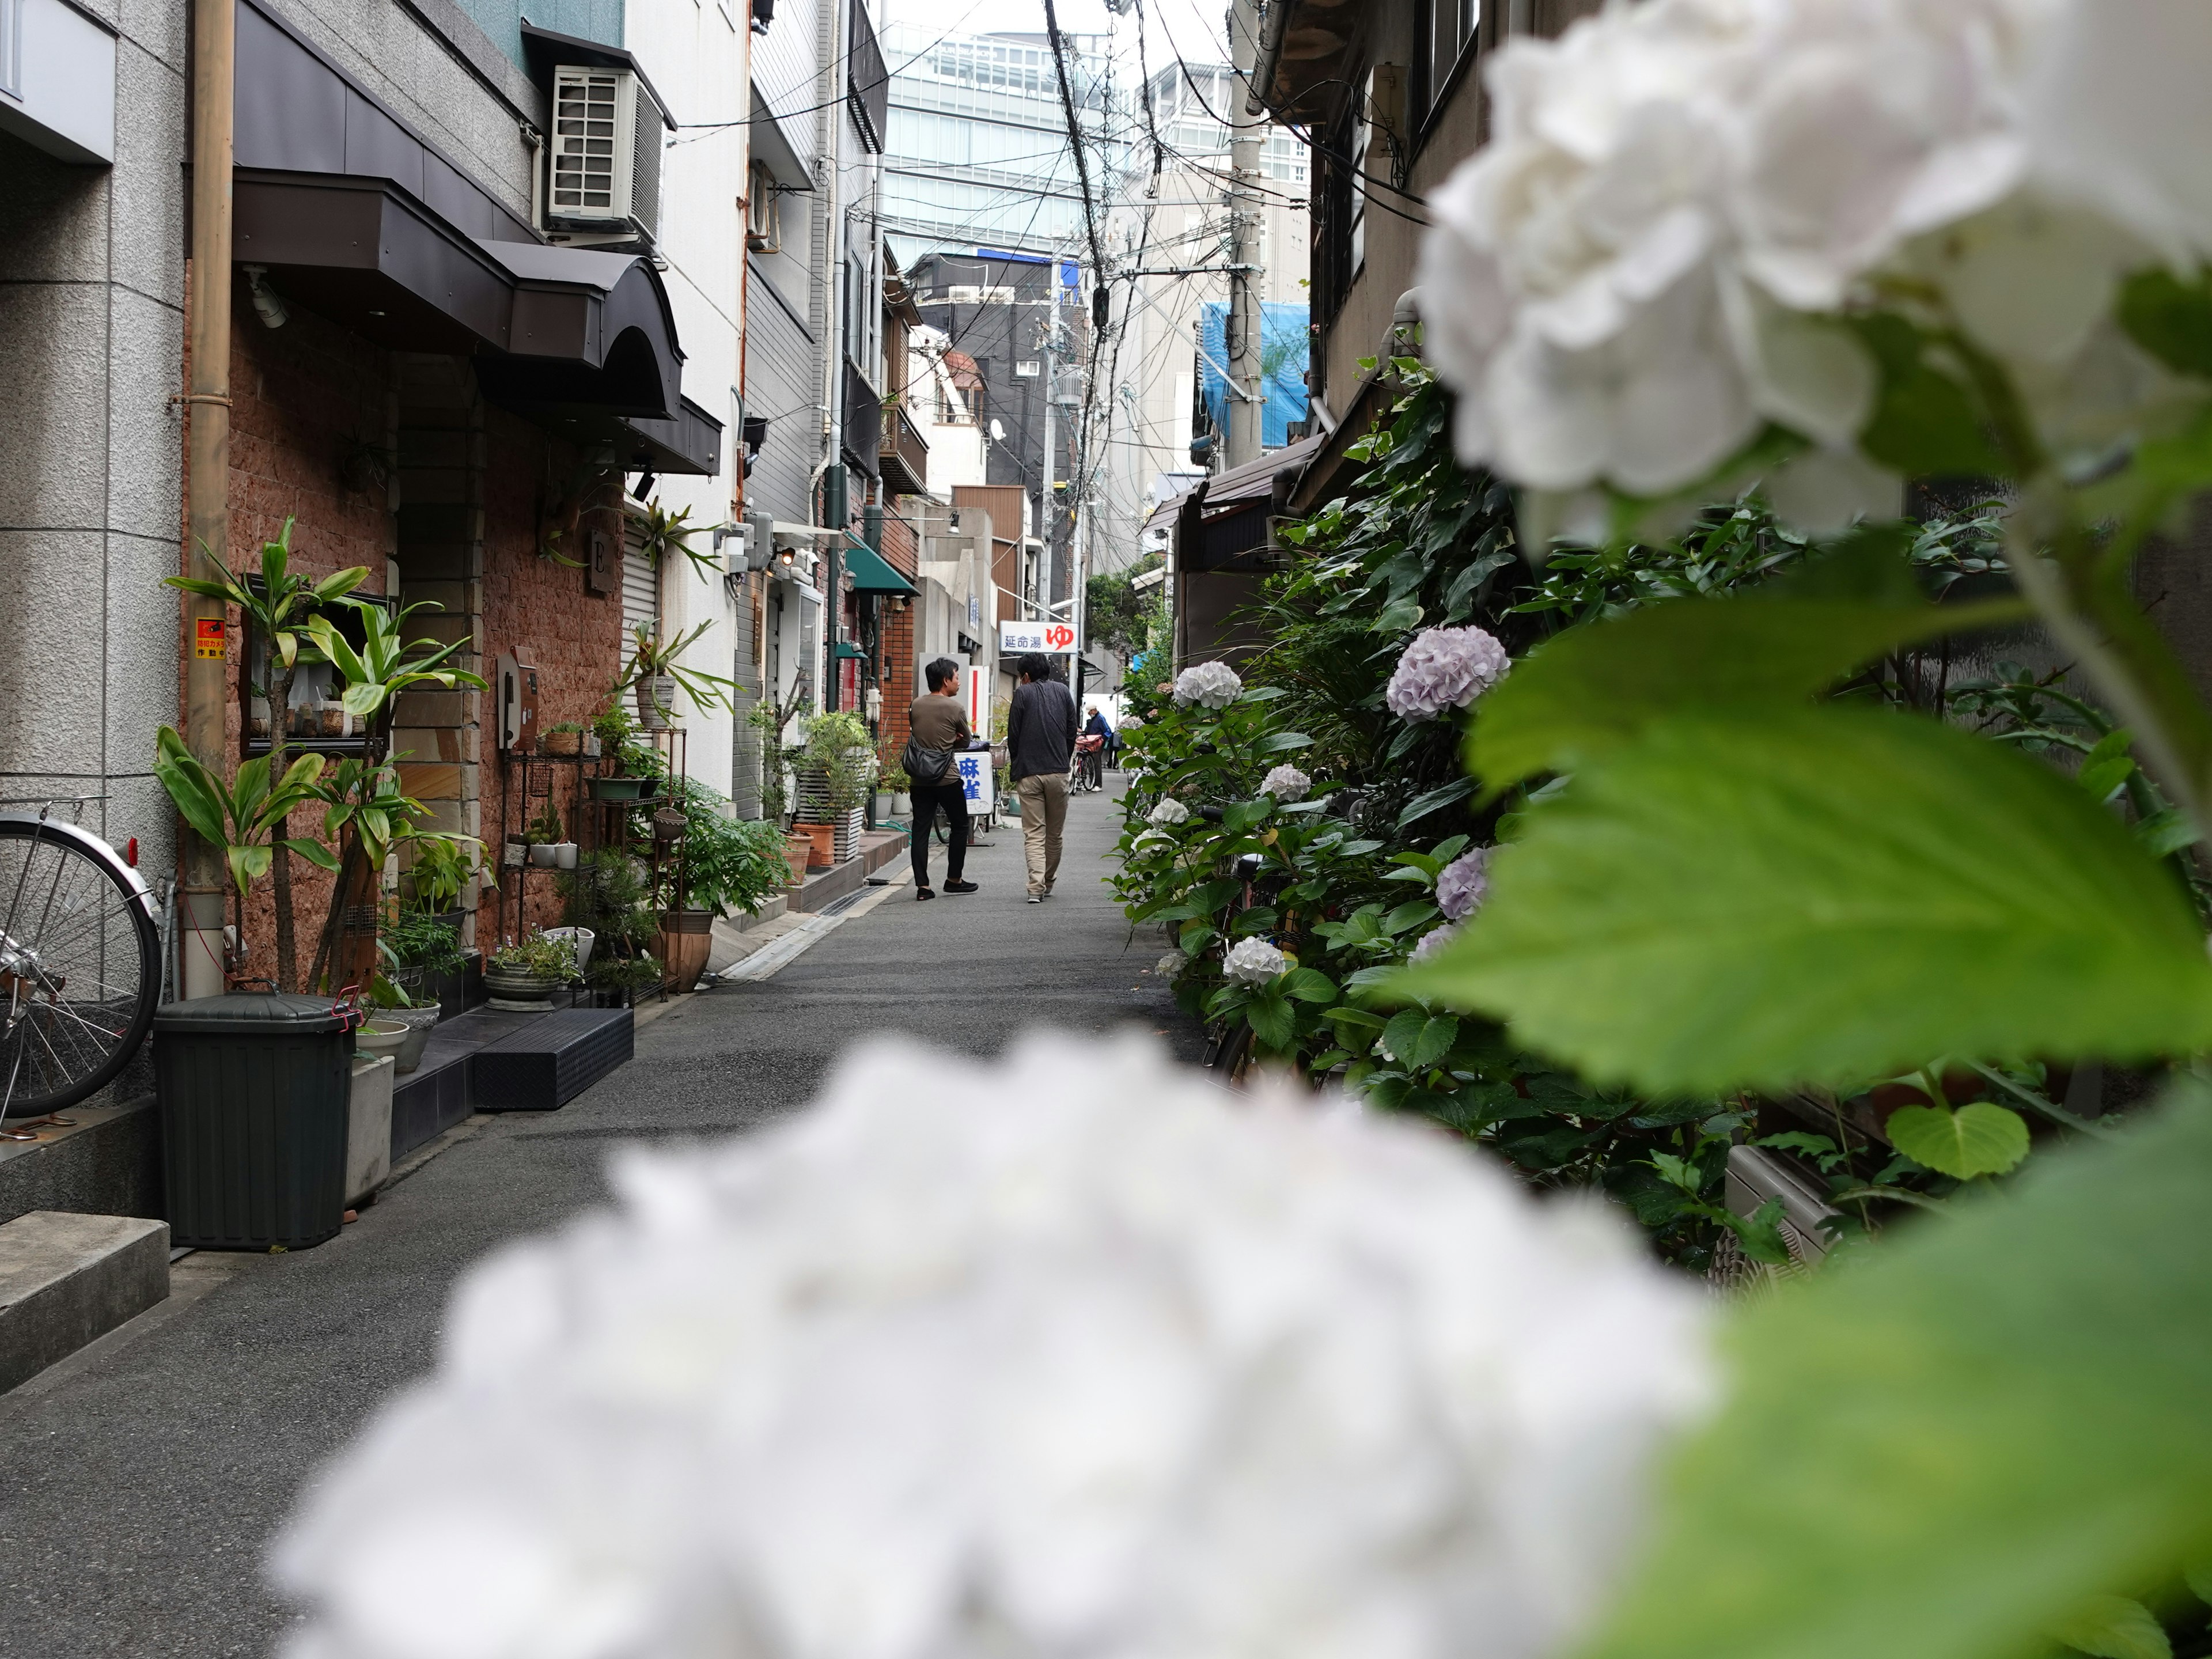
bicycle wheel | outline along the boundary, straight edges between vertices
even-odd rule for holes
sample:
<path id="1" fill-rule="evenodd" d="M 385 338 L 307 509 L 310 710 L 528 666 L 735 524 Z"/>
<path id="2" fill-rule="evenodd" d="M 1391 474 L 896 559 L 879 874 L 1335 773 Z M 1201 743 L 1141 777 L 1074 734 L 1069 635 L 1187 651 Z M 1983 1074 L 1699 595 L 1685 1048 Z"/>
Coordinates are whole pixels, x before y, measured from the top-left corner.
<path id="1" fill-rule="evenodd" d="M 132 872 L 96 838 L 69 824 L 0 817 L 0 1120 L 42 1115 L 78 1103 L 113 1080 L 135 1055 L 151 1026 L 160 989 L 159 942 L 148 891 Z"/>

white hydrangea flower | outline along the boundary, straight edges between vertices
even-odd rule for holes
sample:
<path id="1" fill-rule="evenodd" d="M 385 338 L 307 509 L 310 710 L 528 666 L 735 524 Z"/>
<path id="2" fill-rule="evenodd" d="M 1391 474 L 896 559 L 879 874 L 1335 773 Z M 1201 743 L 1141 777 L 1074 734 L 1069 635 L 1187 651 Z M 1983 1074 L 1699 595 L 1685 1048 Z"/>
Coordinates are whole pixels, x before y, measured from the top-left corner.
<path id="1" fill-rule="evenodd" d="M 1173 695 L 1178 702 L 1215 709 L 1224 708 L 1235 700 L 1243 690 L 1242 678 L 1224 663 L 1207 662 L 1194 665 L 1181 672 L 1175 679 Z"/>
<path id="2" fill-rule="evenodd" d="M 1225 976 L 1233 981 L 1249 985 L 1265 984 L 1281 975 L 1290 966 L 1289 959 L 1279 948 L 1263 939 L 1254 937 L 1239 940 L 1227 951 L 1224 963 Z"/>
<path id="3" fill-rule="evenodd" d="M 846 1058 L 811 1111 L 717 1146 L 619 1154 L 611 1206 L 473 1268 L 453 1298 L 436 1370 L 389 1406 L 309 1493 L 273 1553 L 276 1582 L 308 1610 L 291 1659 L 1146 1659 L 1204 1653 L 1216 1659 L 1539 1659 L 1583 1632 L 1635 1541 L 1655 1450 L 1711 1401 L 1709 1298 L 1657 1267 L 1593 1203 L 1536 1200 L 1505 1172 L 1421 1123 L 1347 1109 L 1315 1111 L 1303 1090 L 1221 1094 L 1144 1039 L 1031 1038 L 961 1091 L 924 1086 L 951 1059 L 883 1042 Z"/>
<path id="4" fill-rule="evenodd" d="M 1504 677 L 1511 666 L 1509 654 L 1497 638 L 1477 625 L 1448 629 L 1432 628 L 1422 630 L 1405 649 L 1386 688 L 1386 702 L 1392 712 L 1408 720 L 1426 720 L 1449 708 L 1466 707 Z"/>
<path id="5" fill-rule="evenodd" d="M 1431 929 L 1416 943 L 1409 955 L 1408 963 L 1417 964 L 1427 961 L 1451 942 L 1460 930 L 1455 925 L 1444 925 Z"/>
<path id="6" fill-rule="evenodd" d="M 1177 844 L 1173 837 L 1160 830 L 1146 830 L 1132 842 L 1132 856 L 1151 857 L 1173 849 Z"/>
<path id="7" fill-rule="evenodd" d="M 1167 826 L 1186 822 L 1191 815 L 1187 806 L 1176 798 L 1169 795 L 1158 802 L 1148 815 L 1148 822 L 1156 826 Z"/>
<path id="8" fill-rule="evenodd" d="M 2163 0 L 1648 0 L 1581 21 L 1554 41 L 1518 37 L 1489 60 L 1492 138 L 1435 194 L 1419 273 L 1425 340 L 1442 376 L 1457 390 L 1455 447 L 1530 490 L 1537 526 L 1588 532 L 1597 489 L 1662 497 L 1708 479 L 1770 420 L 1814 446 L 1769 482 L 1778 510 L 1814 529 L 1899 506 L 1899 480 L 1855 452 L 1877 387 L 1873 362 L 1840 318 L 1890 276 L 1933 282 L 1976 341 L 2017 368 L 2039 425 L 2061 448 L 2156 431 L 2176 398 L 2170 378 L 2106 324 L 2120 278 L 2162 259 L 2185 271 L 2212 250 L 2212 105 L 2196 83 L 2212 46 L 2212 12 Z"/>
<path id="9" fill-rule="evenodd" d="M 1311 780 L 1309 775 L 1292 765 L 1282 764 L 1273 768 L 1263 779 L 1261 793 L 1273 796 L 1278 802 L 1288 804 L 1304 799 L 1310 791 Z"/>
<path id="10" fill-rule="evenodd" d="M 1182 972 L 1187 962 L 1186 957 L 1182 952 L 1169 952 L 1162 956 L 1157 962 L 1154 971 L 1158 974 L 1166 975 L 1176 975 Z"/>
<path id="11" fill-rule="evenodd" d="M 1479 908 L 1486 894 L 1489 883 L 1488 867 L 1492 848 L 1479 846 L 1445 866 L 1438 873 L 1436 889 L 1437 902 L 1447 919 L 1455 922 L 1463 921 Z"/>

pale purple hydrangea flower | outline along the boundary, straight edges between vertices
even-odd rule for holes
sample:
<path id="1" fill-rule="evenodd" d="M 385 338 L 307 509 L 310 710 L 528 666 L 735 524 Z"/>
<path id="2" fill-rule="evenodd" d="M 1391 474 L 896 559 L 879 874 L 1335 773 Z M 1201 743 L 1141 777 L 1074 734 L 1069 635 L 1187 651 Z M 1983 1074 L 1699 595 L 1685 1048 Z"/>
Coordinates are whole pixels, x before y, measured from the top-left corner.
<path id="1" fill-rule="evenodd" d="M 1437 903 L 1449 921 L 1458 922 L 1473 914 L 1483 902 L 1488 886 L 1488 864 L 1492 848 L 1477 847 L 1445 866 L 1438 874 L 1436 892 Z"/>
<path id="2" fill-rule="evenodd" d="M 1436 927 L 1422 936 L 1413 949 L 1408 959 L 1410 964 L 1419 964 L 1427 961 L 1452 942 L 1460 930 L 1457 926 L 1448 924 Z"/>
<path id="3" fill-rule="evenodd" d="M 1479 626 L 1425 629 L 1407 647 L 1386 689 L 1386 700 L 1391 711 L 1406 720 L 1418 721 L 1431 719 L 1449 708 L 1465 707 L 1503 678 L 1510 667 L 1510 657 L 1500 641 Z"/>
<path id="4" fill-rule="evenodd" d="M 1249 938 L 1240 941 L 1229 950 L 1224 959 L 1224 973 L 1231 980 L 1250 985 L 1265 984 L 1283 974 L 1290 965 L 1285 953 L 1262 939 Z"/>
<path id="5" fill-rule="evenodd" d="M 1311 789 L 1311 779 L 1308 775 L 1292 765 L 1284 764 L 1272 769 L 1262 782 L 1261 793 L 1271 795 L 1280 803 L 1291 803 L 1304 799 Z"/>
<path id="6" fill-rule="evenodd" d="M 1243 690 L 1242 678 L 1224 663 L 1209 662 L 1196 665 L 1178 673 L 1174 684 L 1174 696 L 1178 702 L 1216 709 L 1224 708 L 1237 698 Z"/>

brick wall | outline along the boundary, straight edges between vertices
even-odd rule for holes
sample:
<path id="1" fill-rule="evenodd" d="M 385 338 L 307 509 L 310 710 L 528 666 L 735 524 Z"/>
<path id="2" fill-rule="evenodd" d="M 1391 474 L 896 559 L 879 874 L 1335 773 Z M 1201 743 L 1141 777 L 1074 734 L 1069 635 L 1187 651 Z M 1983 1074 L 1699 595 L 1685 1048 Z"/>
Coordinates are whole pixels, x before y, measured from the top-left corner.
<path id="1" fill-rule="evenodd" d="M 599 595 L 588 590 L 585 571 L 539 555 L 536 507 L 546 478 L 567 479 L 576 459 L 568 447 L 495 407 L 488 411 L 483 637 L 487 659 L 506 652 L 538 668 L 539 730 L 568 720 L 586 725 L 607 707 L 624 657 L 619 592 Z M 544 802 L 524 794 L 525 770 L 518 759 L 488 753 L 482 776 L 482 832 L 496 862 L 503 833 L 518 833 Z M 550 779 L 550 799 L 562 818 L 565 836 L 588 848 L 599 841 L 600 808 L 578 797 L 579 769 L 563 761 L 531 771 Z M 558 924 L 560 906 L 551 874 L 535 871 L 520 877 L 526 930 Z M 594 521 L 620 539 L 620 479 L 616 477 L 604 487 L 577 531 L 562 540 L 580 542 Z M 517 930 L 511 903 L 498 916 L 501 932 L 512 937 Z M 519 881 L 508 872 L 503 893 L 511 902 Z"/>
<path id="2" fill-rule="evenodd" d="M 368 568 L 363 593 L 384 593 L 394 540 L 389 489 L 376 458 L 390 452 L 393 413 L 390 356 L 353 334 L 298 307 L 283 326 L 271 331 L 261 322 L 241 282 L 232 321 L 229 562 L 235 573 L 258 569 L 260 545 L 280 536 L 287 517 L 295 520 L 291 542 L 294 569 L 321 576 L 355 564 Z M 296 858 L 291 863 L 298 975 L 307 975 L 329 902 L 333 878 Z M 273 977 L 276 969 L 273 884 L 258 883 L 246 909 L 246 973 Z M 225 739 L 234 758 L 243 753 L 240 679 L 246 641 L 234 613 Z M 319 808 L 296 812 L 289 833 L 307 836 L 319 830 Z"/>
<path id="3" fill-rule="evenodd" d="M 880 601 L 878 624 L 881 653 L 880 688 L 883 695 L 883 714 L 879 733 L 879 750 L 890 764 L 896 764 L 910 734 L 907 715 L 918 681 L 919 666 L 915 660 L 913 603 L 886 598 Z M 919 497 L 896 497 L 883 514 L 883 554 L 888 564 L 912 581 L 917 570 L 918 541 L 912 520 L 926 505 Z"/>

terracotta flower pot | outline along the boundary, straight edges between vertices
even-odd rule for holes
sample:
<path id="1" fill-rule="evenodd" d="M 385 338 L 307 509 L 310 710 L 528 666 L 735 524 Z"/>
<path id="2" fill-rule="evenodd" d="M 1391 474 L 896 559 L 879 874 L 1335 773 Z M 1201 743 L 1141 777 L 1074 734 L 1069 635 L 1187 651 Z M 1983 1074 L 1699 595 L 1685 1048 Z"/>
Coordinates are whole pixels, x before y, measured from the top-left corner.
<path id="1" fill-rule="evenodd" d="M 681 993 L 693 990 L 707 963 L 711 951 L 713 912 L 703 910 L 670 910 L 660 913 L 659 956 L 664 965 L 664 987 Z"/>
<path id="2" fill-rule="evenodd" d="M 574 757 L 581 752 L 583 734 L 578 732 L 552 732 L 546 734 L 543 740 L 544 751 L 550 757 Z"/>
<path id="3" fill-rule="evenodd" d="M 789 873 L 789 884 L 795 886 L 802 883 L 811 856 L 814 843 L 811 836 L 791 832 L 785 838 L 785 857 Z"/>
<path id="4" fill-rule="evenodd" d="M 835 828 L 832 824 L 801 823 L 793 825 L 793 836 L 805 836 L 811 844 L 808 861 L 809 869 L 829 868 L 835 863 Z"/>

